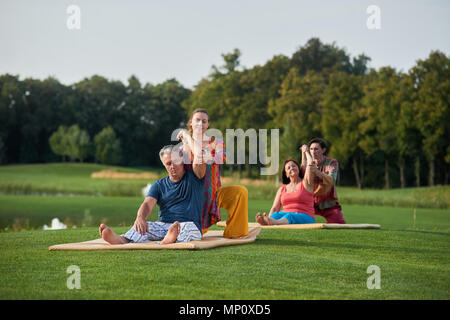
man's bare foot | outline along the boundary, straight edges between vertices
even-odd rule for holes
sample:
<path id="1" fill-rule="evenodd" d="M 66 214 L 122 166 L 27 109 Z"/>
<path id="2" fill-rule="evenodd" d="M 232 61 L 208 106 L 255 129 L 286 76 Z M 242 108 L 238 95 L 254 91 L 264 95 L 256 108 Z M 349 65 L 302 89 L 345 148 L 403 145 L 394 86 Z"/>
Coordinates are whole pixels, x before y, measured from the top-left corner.
<path id="1" fill-rule="evenodd" d="M 104 240 L 111 244 L 125 244 L 129 242 L 127 239 L 117 234 L 105 224 L 101 224 L 99 228 L 99 230 L 100 234 Z"/>
<path id="2" fill-rule="evenodd" d="M 260 224 L 261 225 L 267 225 L 267 224 L 260 212 L 258 212 L 255 218 L 256 222 Z"/>
<path id="3" fill-rule="evenodd" d="M 167 233 L 163 240 L 159 243 L 162 244 L 168 244 L 176 242 L 176 241 L 181 229 L 180 225 L 178 221 L 175 221 L 169 228 Z"/>
<path id="4" fill-rule="evenodd" d="M 102 232 L 107 226 L 105 224 L 101 224 L 99 227 L 99 232 L 100 236 L 102 236 Z"/>

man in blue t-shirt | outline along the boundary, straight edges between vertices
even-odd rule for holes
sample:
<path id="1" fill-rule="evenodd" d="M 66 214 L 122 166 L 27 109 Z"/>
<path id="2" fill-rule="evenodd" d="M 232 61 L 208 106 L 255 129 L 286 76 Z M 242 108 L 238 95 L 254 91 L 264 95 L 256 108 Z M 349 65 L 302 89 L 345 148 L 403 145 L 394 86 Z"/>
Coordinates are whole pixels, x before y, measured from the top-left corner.
<path id="1" fill-rule="evenodd" d="M 104 240 L 112 244 L 123 244 L 131 242 L 143 242 L 161 240 L 160 244 L 167 244 L 177 242 L 185 242 L 201 239 L 201 215 L 204 199 L 203 188 L 206 165 L 202 159 L 201 151 L 194 155 L 193 166 L 192 170 L 185 171 L 182 159 L 183 155 L 177 146 L 170 145 L 163 148 L 158 154 L 168 173 L 167 177 L 157 180 L 151 187 L 145 199 L 138 210 L 137 217 L 133 226 L 128 232 L 123 235 L 115 234 L 106 224 L 101 224 L 99 228 L 100 234 Z M 145 221 L 157 203 L 159 207 L 159 219 L 155 222 Z"/>

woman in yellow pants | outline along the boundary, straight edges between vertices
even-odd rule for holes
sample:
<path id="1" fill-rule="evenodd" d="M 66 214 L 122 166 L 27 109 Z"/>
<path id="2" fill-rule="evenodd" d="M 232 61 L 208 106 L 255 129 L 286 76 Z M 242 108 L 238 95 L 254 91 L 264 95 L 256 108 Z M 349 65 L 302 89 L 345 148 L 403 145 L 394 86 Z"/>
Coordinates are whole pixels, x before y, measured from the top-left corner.
<path id="1" fill-rule="evenodd" d="M 217 194 L 217 199 L 219 210 L 222 208 L 226 209 L 228 213 L 227 225 L 224 231 L 224 238 L 231 238 L 240 237 L 248 235 L 248 192 L 246 188 L 242 186 L 225 186 L 219 188 Z"/>
<path id="2" fill-rule="evenodd" d="M 220 208 L 226 209 L 228 213 L 227 225 L 224 231 L 224 237 L 229 238 L 241 237 L 248 235 L 248 192 L 246 188 L 242 186 L 221 186 L 219 170 L 219 165 L 224 163 L 226 159 L 226 153 L 223 140 L 214 138 L 214 137 L 203 140 L 204 135 L 209 126 L 209 117 L 206 109 L 196 109 L 192 113 L 187 125 L 189 132 L 183 130 L 179 133 L 178 138 L 183 141 L 183 151 L 190 153 L 192 161 L 192 153 L 194 150 L 194 141 L 202 140 L 202 147 L 209 158 L 204 159 L 207 163 L 204 188 L 206 197 L 202 212 L 202 232 L 206 233 L 210 226 L 221 220 Z"/>

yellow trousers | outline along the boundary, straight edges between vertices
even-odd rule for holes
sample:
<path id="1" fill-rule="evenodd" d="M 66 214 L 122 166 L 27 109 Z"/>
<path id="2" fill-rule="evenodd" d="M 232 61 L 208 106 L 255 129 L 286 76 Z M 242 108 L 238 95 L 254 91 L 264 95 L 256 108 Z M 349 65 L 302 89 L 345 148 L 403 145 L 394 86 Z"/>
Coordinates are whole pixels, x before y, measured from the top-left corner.
<path id="1" fill-rule="evenodd" d="M 223 186 L 218 189 L 217 196 L 218 207 L 226 209 L 228 214 L 227 224 L 223 236 L 226 238 L 234 238 L 248 235 L 248 190 L 242 186 Z M 203 233 L 207 232 L 204 228 Z"/>

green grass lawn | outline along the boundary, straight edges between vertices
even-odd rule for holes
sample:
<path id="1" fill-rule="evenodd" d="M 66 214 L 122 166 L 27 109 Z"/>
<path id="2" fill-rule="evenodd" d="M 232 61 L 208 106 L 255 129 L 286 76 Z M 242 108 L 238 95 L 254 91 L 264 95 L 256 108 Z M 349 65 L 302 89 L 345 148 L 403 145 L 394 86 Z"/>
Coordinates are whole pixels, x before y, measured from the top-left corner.
<path id="1" fill-rule="evenodd" d="M 339 202 L 347 204 L 380 205 L 394 206 L 399 207 L 432 208 L 450 209 L 450 186 L 440 186 L 414 188 L 394 189 L 385 190 L 367 189 L 360 190 L 356 188 L 348 187 L 338 187 Z"/>
<path id="2" fill-rule="evenodd" d="M 8 194 L 24 194 L 28 195 L 37 194 L 56 194 L 60 193 L 65 194 L 85 195 L 122 196 L 139 196 L 143 187 L 152 182 L 145 179 L 95 179 L 90 177 L 92 173 L 104 170 L 115 170 L 120 172 L 137 173 L 147 171 L 151 171 L 159 174 L 163 171 L 151 167 L 146 170 L 86 163 L 51 163 L 52 164 L 16 165 L 0 166 L 0 192 Z"/>
<path id="3" fill-rule="evenodd" d="M 375 206 L 346 205 L 343 210 L 348 223 L 381 223 L 382 230 L 262 230 L 256 242 L 251 244 L 198 251 L 96 251 L 89 252 L 63 251 L 47 251 L 50 245 L 62 243 L 83 241 L 98 238 L 97 227 L 90 227 L 52 231 L 37 230 L 0 233 L 0 273 L 0 299 L 7 299 L 371 299 L 450 299 L 450 267 L 449 263 L 450 215 L 449 210 L 429 209 L 417 209 L 415 225 L 413 218 L 413 209 Z M 132 223 L 141 198 L 123 198 L 55 197 L 43 197 L 47 202 L 42 211 L 55 210 L 63 204 L 73 210 L 74 217 L 87 206 L 91 207 L 92 220 L 101 219 L 109 212 L 113 215 L 117 226 L 123 221 Z M 365 284 L 369 276 L 366 272 L 369 265 L 378 265 L 381 270 L 381 290 L 369 290 Z M 81 290 L 69 290 L 66 285 L 68 275 L 65 270 L 71 265 L 78 265 L 81 271 Z M 39 197 L 17 197 L 16 207 L 19 212 L 28 206 L 38 207 Z M 271 205 L 270 201 L 249 201 L 249 221 L 254 221 L 254 213 Z M 130 226 L 115 227 L 116 232 L 125 232 Z M 0 196 L 1 204 L 6 199 L 15 196 Z M 122 208 L 116 205 L 122 201 Z"/>
<path id="4" fill-rule="evenodd" d="M 448 234 L 418 231 L 362 230 L 309 230 L 305 231 L 285 230 L 263 230 L 256 242 L 252 244 L 199 251 L 131 251 L 47 252 L 47 245 L 96 238 L 97 231 L 92 228 L 83 230 L 53 231 L 32 231 L 17 233 L 0 234 L 2 250 L 0 289 L 0 298 L 5 299 L 449 299 L 449 295 Z M 381 270 L 381 290 L 368 290 L 366 284 L 368 275 L 366 271 L 369 265 L 378 265 Z M 67 275 L 66 270 L 71 265 L 78 265 L 81 271 L 81 290 L 70 290 L 66 287 Z"/>
<path id="5" fill-rule="evenodd" d="M 428 299 L 450 299 L 450 217 L 448 187 L 395 190 L 359 190 L 352 188 L 339 188 L 338 192 L 342 200 L 344 216 L 348 223 L 381 223 L 382 230 L 262 230 L 255 243 L 243 245 L 217 248 L 201 251 L 48 251 L 48 247 L 55 244 L 91 240 L 99 237 L 97 227 L 100 222 L 106 222 L 118 232 L 125 232 L 134 220 L 143 196 L 118 197 L 134 183 L 139 190 L 145 181 L 111 181 L 90 178 L 90 173 L 110 167 L 90 164 L 53 164 L 25 166 L 0 166 L 0 186 L 13 187 L 26 182 L 32 192 L 27 193 L 59 190 L 63 193 L 85 194 L 85 196 L 49 196 L 0 194 L 0 294 L 0 299 Z M 270 210 L 273 195 L 268 190 L 249 187 L 249 221 L 254 221 L 255 212 Z M 65 284 L 69 276 L 66 271 L 70 265 L 77 265 L 81 271 L 81 290 L 69 290 Z M 375 264 L 381 269 L 381 289 L 368 290 L 366 283 L 368 277 L 367 268 Z M 43 231 L 42 224 L 49 225 L 54 217 L 78 227 L 74 229 Z M 97 192 L 105 192 L 113 182 L 119 191 L 103 197 L 91 196 Z M 155 211 L 149 220 L 156 220 Z M 325 222 L 320 216 L 316 222 Z M 138 173 L 141 169 L 129 169 Z"/>

